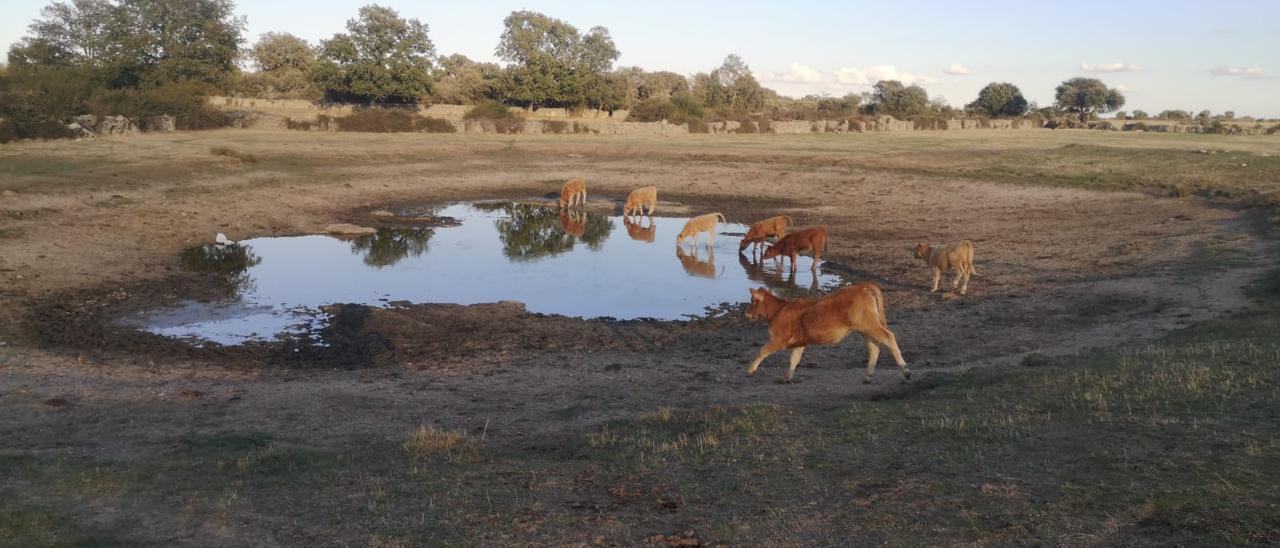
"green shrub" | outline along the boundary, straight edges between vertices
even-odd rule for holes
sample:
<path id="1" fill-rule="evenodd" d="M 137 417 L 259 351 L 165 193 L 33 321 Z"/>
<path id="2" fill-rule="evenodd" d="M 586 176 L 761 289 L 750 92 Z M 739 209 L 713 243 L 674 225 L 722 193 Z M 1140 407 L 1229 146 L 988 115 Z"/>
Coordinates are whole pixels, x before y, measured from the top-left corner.
<path id="1" fill-rule="evenodd" d="M 321 116 L 314 125 L 305 125 L 306 129 L 314 128 L 328 130 L 331 123 L 336 123 L 339 131 L 349 132 L 394 133 L 424 132 L 431 133 L 452 133 L 457 131 L 447 120 L 425 117 L 406 109 L 396 108 L 369 108 L 359 110 L 347 116 L 332 118 Z M 298 129 L 302 128 L 301 122 Z"/>
<path id="2" fill-rule="evenodd" d="M 640 122 L 656 122 L 664 120 L 670 123 L 677 124 L 687 123 L 694 119 L 703 119 L 706 115 L 704 109 L 697 103 L 690 98 L 678 96 L 669 99 L 661 98 L 650 98 L 635 104 L 628 113 L 627 121 Z"/>
<path id="3" fill-rule="evenodd" d="M 502 103 L 490 101 L 488 101 L 477 104 L 466 112 L 463 117 L 466 120 L 522 120 L 519 114 L 514 112 Z"/>

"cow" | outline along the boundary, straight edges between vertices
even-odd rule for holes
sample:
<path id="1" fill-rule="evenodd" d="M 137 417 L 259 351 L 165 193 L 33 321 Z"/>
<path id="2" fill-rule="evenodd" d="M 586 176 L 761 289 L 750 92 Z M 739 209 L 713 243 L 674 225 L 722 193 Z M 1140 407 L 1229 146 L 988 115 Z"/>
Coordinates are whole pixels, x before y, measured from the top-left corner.
<path id="1" fill-rule="evenodd" d="M 821 256 L 827 247 L 827 231 L 825 227 L 816 227 L 793 232 L 786 235 L 764 251 L 762 260 L 785 256 L 791 258 L 791 269 L 796 270 L 796 261 L 800 252 L 809 251 L 813 257 L 812 269 L 816 270 Z"/>
<path id="2" fill-rule="evenodd" d="M 627 198 L 623 208 L 623 216 L 627 218 L 633 210 L 641 215 L 645 215 L 645 207 L 647 204 L 648 210 L 647 215 L 652 216 L 655 207 L 657 202 L 657 190 L 656 186 L 648 186 L 632 190 Z"/>
<path id="3" fill-rule="evenodd" d="M 558 202 L 560 208 L 565 208 L 585 204 L 587 192 L 585 179 L 575 178 L 565 183 L 561 190 Z"/>
<path id="4" fill-rule="evenodd" d="M 709 247 L 713 245 L 717 227 L 717 222 L 727 222 L 722 214 L 717 212 L 703 215 L 689 219 L 677 237 L 676 242 L 677 246 L 682 245 L 684 240 L 692 238 L 696 244 L 700 233 L 705 232 L 708 234 L 708 240 L 706 245 Z"/>
<path id="5" fill-rule="evenodd" d="M 914 249 L 914 254 L 916 258 L 924 260 L 930 267 L 932 271 L 932 287 L 931 292 L 938 292 L 941 275 L 946 271 L 955 270 L 956 276 L 952 283 L 953 290 L 958 287 L 961 295 L 967 294 L 967 289 L 970 276 L 977 273 L 974 264 L 974 247 L 971 241 L 967 240 L 943 246 L 935 246 L 921 243 L 916 245 Z"/>
<path id="6" fill-rule="evenodd" d="M 793 222 L 789 216 L 784 215 L 780 215 L 763 220 L 752 225 L 740 243 L 739 248 L 740 255 L 749 245 L 755 244 L 758 248 L 763 246 L 766 238 L 772 237 L 776 239 L 784 238 L 786 230 Z"/>
<path id="7" fill-rule="evenodd" d="M 792 348 L 790 366 L 782 382 L 791 382 L 806 346 L 837 344 L 853 331 L 863 335 L 868 351 L 868 362 L 863 378 L 864 385 L 871 382 L 882 345 L 888 348 L 905 380 L 910 380 L 911 372 L 901 355 L 895 336 L 888 328 L 883 295 L 880 288 L 871 282 L 846 287 L 823 297 L 786 300 L 775 296 L 765 288 L 750 289 L 751 301 L 747 314 L 749 319 L 764 319 L 768 321 L 770 338 L 747 368 L 747 375 L 753 375 L 766 357 L 780 350 Z"/>

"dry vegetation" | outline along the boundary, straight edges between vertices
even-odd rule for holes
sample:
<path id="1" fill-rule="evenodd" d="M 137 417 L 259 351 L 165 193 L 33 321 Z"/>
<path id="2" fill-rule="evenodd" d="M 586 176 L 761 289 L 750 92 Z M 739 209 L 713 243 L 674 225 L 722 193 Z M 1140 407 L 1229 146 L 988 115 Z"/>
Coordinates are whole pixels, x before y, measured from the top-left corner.
<path id="1" fill-rule="evenodd" d="M 1232 311 L 1171 332 L 1169 323 L 1097 340 L 1096 350 L 1051 351 L 1067 324 L 1026 325 L 1024 301 L 1061 303 L 1068 323 L 1139 326 L 1190 302 L 1164 301 L 1125 315 L 1125 301 L 1088 291 L 1092 282 L 1165 283 L 1145 289 L 1162 296 L 1190 286 L 1195 300 L 1232 290 L 1212 276 L 1273 267 L 1274 209 L 1236 210 L 1280 192 L 1280 142 L 1270 138 L 1049 131 L 850 136 L 627 138 L 217 131 L 83 142 L 32 142 L 0 147 L 0 317 L 0 541 L 12 545 L 432 545 L 711 543 L 777 545 L 891 544 L 1203 545 L 1280 543 L 1280 338 L 1280 276 L 1259 280 Z M 620 193 L 635 180 L 664 181 L 664 199 L 729 206 L 729 216 L 786 208 L 859 228 L 834 234 L 836 259 L 892 288 L 890 316 L 920 380 L 859 391 L 850 362 L 863 357 L 856 342 L 806 357 L 805 382 L 790 387 L 746 380 L 741 370 L 764 330 L 727 317 L 678 330 L 589 324 L 589 340 L 622 342 L 539 352 L 513 343 L 496 354 L 451 364 L 403 351 L 362 370 L 290 369 L 212 352 L 198 355 L 119 347 L 68 337 L 53 345 L 32 336 L 32 318 L 53 318 L 148 291 L 163 295 L 202 286 L 175 270 L 179 250 L 224 231 L 234 238 L 307 232 L 388 204 L 543 193 L 570 173 L 603 174 L 592 192 Z M 925 300 L 923 273 L 891 231 L 989 230 L 1026 207 L 892 210 L 895 195 L 1019 196 L 1030 187 L 1054 188 L 1028 227 L 980 243 L 974 292 L 960 301 Z M 1096 250 L 1076 246 L 1074 271 L 1026 248 L 1095 225 Z M 950 333 L 968 334 L 966 322 L 989 330 L 973 353 L 930 367 Z M 501 312 L 513 330 L 572 327 L 572 322 Z M 1015 366 L 967 368 L 997 350 L 1015 355 L 1022 344 L 1035 351 Z M 1116 193 L 1114 209 L 1075 188 L 1188 196 L 1154 199 Z M 411 338 L 418 316 L 401 309 L 389 318 Z M 1243 225 L 1263 244 L 1245 246 L 1223 225 Z M 796 205 L 766 194 L 768 187 L 810 200 Z M 1167 277 L 1141 278 L 1134 271 L 1169 271 Z M 462 306 L 429 318 L 466 315 Z M 53 303 L 46 316 L 28 308 Z"/>

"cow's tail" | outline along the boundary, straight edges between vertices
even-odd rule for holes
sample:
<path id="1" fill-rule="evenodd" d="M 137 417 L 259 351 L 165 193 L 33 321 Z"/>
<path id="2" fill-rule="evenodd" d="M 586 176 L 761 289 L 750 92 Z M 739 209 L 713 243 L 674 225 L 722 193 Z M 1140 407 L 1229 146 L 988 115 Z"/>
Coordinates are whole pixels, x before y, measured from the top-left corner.
<path id="1" fill-rule="evenodd" d="M 887 316 L 884 297 L 881 289 L 876 284 L 871 284 L 872 291 L 874 296 L 881 326 L 887 327 Z"/>
<path id="2" fill-rule="evenodd" d="M 787 219 L 789 226 L 794 226 L 795 224 L 793 219 L 788 215 L 783 215 L 784 218 Z"/>
<path id="3" fill-rule="evenodd" d="M 971 242 L 966 241 L 968 244 L 968 249 L 966 255 L 966 265 L 969 275 L 980 275 L 976 269 L 974 261 L 974 248 Z"/>
<path id="4" fill-rule="evenodd" d="M 722 223 L 728 224 L 726 219 L 725 218 L 722 213 L 717 212 L 716 214 L 719 219 Z"/>

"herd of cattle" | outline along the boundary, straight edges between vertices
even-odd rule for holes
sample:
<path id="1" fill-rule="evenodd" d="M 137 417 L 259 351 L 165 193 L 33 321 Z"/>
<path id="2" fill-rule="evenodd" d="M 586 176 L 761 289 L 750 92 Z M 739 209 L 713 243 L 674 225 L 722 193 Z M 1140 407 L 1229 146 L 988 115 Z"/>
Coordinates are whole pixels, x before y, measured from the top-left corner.
<path id="1" fill-rule="evenodd" d="M 748 318 L 768 320 L 770 337 L 746 370 L 752 376 L 764 359 L 780 350 L 791 349 L 790 365 L 782 382 L 790 382 L 807 346 L 837 344 L 854 331 L 863 336 L 868 350 L 868 362 L 863 379 L 863 383 L 871 383 L 882 345 L 889 350 L 905 380 L 912 376 L 901 354 L 895 335 L 888 329 L 884 298 L 881 289 L 875 283 L 861 283 L 841 288 L 825 296 L 814 298 L 782 299 L 765 288 L 751 289 L 751 302 L 747 312 Z M 793 274 L 799 253 L 808 252 L 813 258 L 812 267 L 815 271 L 822 254 L 827 249 L 827 231 L 824 226 L 788 231 L 793 222 L 789 216 L 780 215 L 753 224 L 738 245 L 740 257 L 750 246 L 752 255 L 759 253 L 762 260 L 790 258 Z M 951 287 L 966 295 L 970 276 L 976 273 L 974 266 L 974 247 L 969 240 L 943 246 L 919 244 L 914 249 L 915 258 L 924 260 L 932 270 L 932 291 L 937 292 L 942 273 L 952 271 L 956 273 Z M 719 222 L 727 222 L 721 213 L 710 213 L 689 219 L 676 238 L 678 256 L 688 239 L 696 247 L 703 232 L 707 234 L 706 247 L 713 246 Z M 628 195 L 623 208 L 623 220 L 629 220 L 633 214 L 652 216 L 657 203 L 657 187 L 648 186 L 634 190 Z M 586 203 L 586 182 L 581 179 L 572 179 L 564 185 L 557 203 L 563 211 Z"/>

